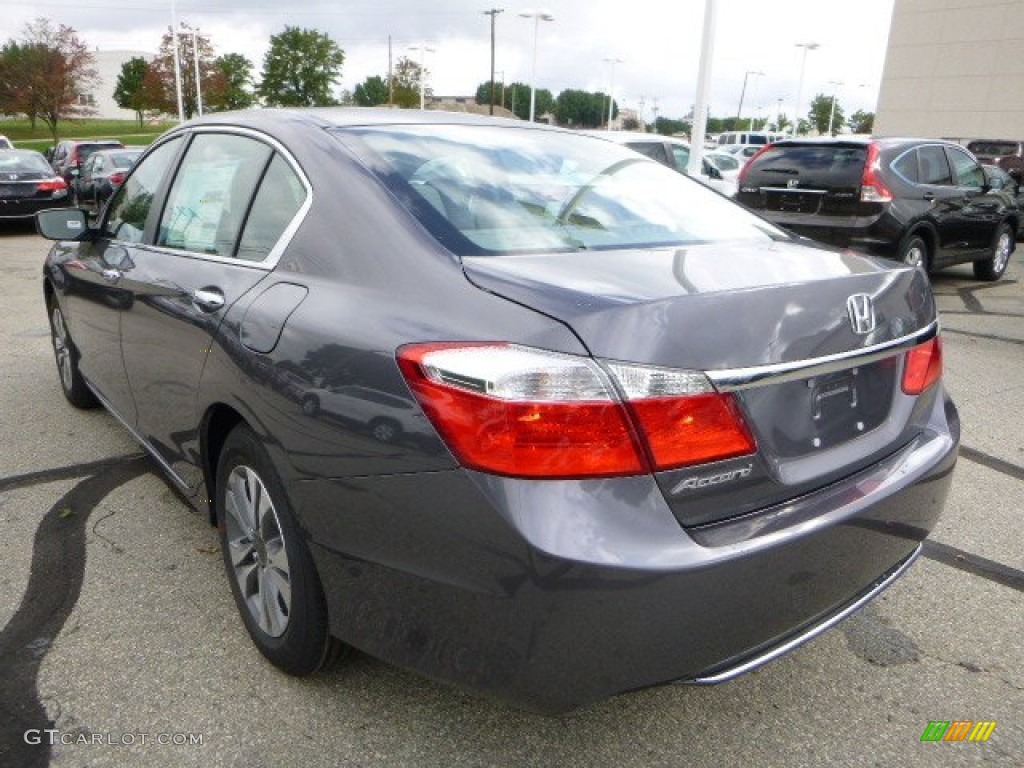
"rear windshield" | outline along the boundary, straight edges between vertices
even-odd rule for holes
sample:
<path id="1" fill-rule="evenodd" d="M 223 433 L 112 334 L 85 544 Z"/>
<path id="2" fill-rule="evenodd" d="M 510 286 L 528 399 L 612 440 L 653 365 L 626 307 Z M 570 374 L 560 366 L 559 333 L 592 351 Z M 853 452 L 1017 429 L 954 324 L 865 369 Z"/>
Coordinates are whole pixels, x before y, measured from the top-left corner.
<path id="1" fill-rule="evenodd" d="M 142 153 L 140 152 L 124 152 L 122 153 L 111 153 L 108 155 L 116 168 L 123 169 L 131 168 L 134 163 Z"/>
<path id="2" fill-rule="evenodd" d="M 767 241 L 789 237 L 693 180 L 621 146 L 599 138 L 564 132 L 492 126 L 435 125 L 346 128 L 335 131 L 437 239 L 460 256 L 668 246 L 735 240 Z"/>
<path id="3" fill-rule="evenodd" d="M 977 155 L 992 157 L 1000 157 L 1013 156 L 1018 154 L 1018 143 L 1014 142 L 981 141 L 970 142 L 967 146 L 968 150 Z"/>
<path id="4" fill-rule="evenodd" d="M 774 145 L 750 161 L 743 184 L 769 185 L 776 182 L 784 186 L 791 179 L 798 179 L 801 183 L 814 182 L 830 186 L 857 186 L 862 178 L 867 153 L 866 148 L 861 146 L 785 145 Z"/>
<path id="5" fill-rule="evenodd" d="M 0 154 L 0 173 L 42 173 L 48 176 L 53 174 L 50 166 L 42 155 L 34 151 L 22 150 L 2 150 Z"/>

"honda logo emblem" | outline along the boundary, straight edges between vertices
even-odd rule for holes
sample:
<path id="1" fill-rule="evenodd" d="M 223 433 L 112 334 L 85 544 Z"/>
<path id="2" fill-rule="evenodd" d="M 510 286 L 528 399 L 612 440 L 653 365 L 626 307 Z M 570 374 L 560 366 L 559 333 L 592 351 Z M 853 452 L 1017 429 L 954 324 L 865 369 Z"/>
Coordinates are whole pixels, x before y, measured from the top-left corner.
<path id="1" fill-rule="evenodd" d="M 871 296 L 864 293 L 850 295 L 847 301 L 847 307 L 852 329 L 857 335 L 865 335 L 874 331 L 876 324 L 875 314 Z"/>
<path id="2" fill-rule="evenodd" d="M 799 186 L 799 179 L 788 179 L 787 182 L 787 188 L 795 188 Z"/>

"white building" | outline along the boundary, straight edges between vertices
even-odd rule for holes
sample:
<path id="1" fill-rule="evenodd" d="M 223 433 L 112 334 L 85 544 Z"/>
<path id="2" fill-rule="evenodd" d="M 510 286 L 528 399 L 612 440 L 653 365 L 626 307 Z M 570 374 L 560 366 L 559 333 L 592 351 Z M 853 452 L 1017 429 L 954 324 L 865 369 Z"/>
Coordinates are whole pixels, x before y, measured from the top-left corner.
<path id="1" fill-rule="evenodd" d="M 98 80 L 94 88 L 82 96 L 82 101 L 97 110 L 91 117 L 103 119 L 136 119 L 135 111 L 119 108 L 113 96 L 123 65 L 133 58 L 140 57 L 150 61 L 155 57 L 154 53 L 142 51 L 95 51 L 93 54 L 98 75 Z"/>

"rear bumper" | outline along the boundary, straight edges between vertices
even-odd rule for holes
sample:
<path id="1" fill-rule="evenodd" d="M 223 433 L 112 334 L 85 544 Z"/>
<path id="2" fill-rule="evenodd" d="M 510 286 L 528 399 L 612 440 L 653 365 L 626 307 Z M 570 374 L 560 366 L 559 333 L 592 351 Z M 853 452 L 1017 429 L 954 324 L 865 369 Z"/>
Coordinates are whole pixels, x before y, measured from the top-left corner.
<path id="1" fill-rule="evenodd" d="M 758 214 L 780 227 L 811 239 L 839 247 L 851 247 L 887 253 L 894 253 L 900 241 L 902 229 L 898 222 L 884 212 L 876 216 L 830 216 L 788 213 L 758 209 Z"/>
<path id="2" fill-rule="evenodd" d="M 679 680 L 705 683 L 728 679 L 775 657 L 832 625 L 893 581 L 907 567 L 938 518 L 950 484 L 960 434 L 954 407 L 940 396 L 928 430 L 904 449 L 853 477 L 783 505 L 699 529 L 681 528 L 651 477 L 582 481 L 528 482 L 461 471 L 295 484 L 296 508 L 315 511 L 304 516 L 329 606 L 332 631 L 344 640 L 391 663 L 538 711 L 559 712 L 623 691 Z"/>

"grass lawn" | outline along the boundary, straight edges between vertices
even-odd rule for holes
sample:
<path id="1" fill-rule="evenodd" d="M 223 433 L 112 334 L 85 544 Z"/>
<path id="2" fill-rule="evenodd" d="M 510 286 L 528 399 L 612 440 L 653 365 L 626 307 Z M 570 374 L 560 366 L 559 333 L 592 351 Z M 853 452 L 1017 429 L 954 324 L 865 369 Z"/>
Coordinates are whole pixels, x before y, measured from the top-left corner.
<path id="1" fill-rule="evenodd" d="M 135 120 L 119 120 L 81 119 L 79 120 L 65 120 L 58 123 L 58 139 L 117 139 L 128 145 L 147 145 L 164 132 L 175 125 L 175 121 L 156 124 L 147 123 L 141 129 Z M 34 132 L 28 120 L 0 120 L 0 134 L 6 135 L 16 147 L 42 151 L 54 144 L 48 128 L 44 123 L 38 120 Z"/>

